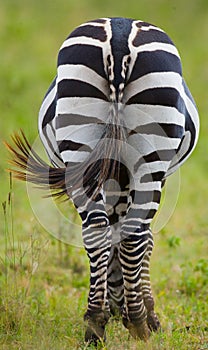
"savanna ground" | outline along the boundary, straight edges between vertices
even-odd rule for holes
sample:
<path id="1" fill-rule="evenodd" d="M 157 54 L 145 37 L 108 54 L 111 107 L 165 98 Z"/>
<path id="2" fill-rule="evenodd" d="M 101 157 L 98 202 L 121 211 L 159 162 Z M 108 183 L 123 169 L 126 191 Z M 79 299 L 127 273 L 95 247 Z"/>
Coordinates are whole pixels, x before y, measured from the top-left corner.
<path id="1" fill-rule="evenodd" d="M 0 140 L 9 140 L 11 132 L 22 128 L 32 142 L 37 136 L 37 117 L 39 106 L 47 88 L 55 73 L 57 52 L 63 40 L 74 27 L 89 19 L 108 16 L 122 16 L 140 19 L 151 22 L 163 28 L 175 42 L 182 56 L 184 76 L 197 103 L 201 120 L 201 131 L 199 143 L 193 155 L 182 168 L 180 174 L 181 184 L 179 197 L 174 214 L 160 232 L 155 234 L 155 247 L 151 265 L 152 284 L 156 303 L 156 309 L 163 327 L 163 333 L 153 335 L 147 344 L 130 339 L 127 332 L 120 323 L 111 320 L 107 327 L 107 345 L 100 345 L 101 349 L 115 350 L 166 349 L 208 349 L 208 262 L 207 258 L 208 246 L 208 182 L 208 143 L 207 139 L 208 127 L 208 98 L 207 94 L 208 78 L 208 2 L 204 0 L 175 0 L 151 0 L 110 1 L 86 0 L 41 0 L 5 0 L 0 2 L 0 42 L 1 46 L 0 71 Z M 58 350 L 67 349 L 85 349 L 83 315 L 86 307 L 89 278 L 87 259 L 84 250 L 57 240 L 42 227 L 32 209 L 37 204 L 46 217 L 46 222 L 54 224 L 44 199 L 40 202 L 30 205 L 25 184 L 11 181 L 6 171 L 8 154 L 1 143 L 0 182 L 0 200 L 2 204 L 0 212 L 0 348 L 5 350 L 22 349 Z M 53 230 L 61 238 L 63 228 L 55 222 Z M 173 194 L 178 191 L 178 186 L 173 183 Z M 70 208 L 72 219 L 74 214 Z"/>

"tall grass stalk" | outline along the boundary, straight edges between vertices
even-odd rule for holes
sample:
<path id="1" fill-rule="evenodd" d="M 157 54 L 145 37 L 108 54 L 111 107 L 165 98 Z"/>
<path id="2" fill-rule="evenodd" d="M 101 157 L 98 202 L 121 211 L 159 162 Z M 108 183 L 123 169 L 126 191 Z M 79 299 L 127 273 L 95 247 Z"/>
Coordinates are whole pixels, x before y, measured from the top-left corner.
<path id="1" fill-rule="evenodd" d="M 25 322 L 25 317 L 30 296 L 32 280 L 39 266 L 40 258 L 43 248 L 38 239 L 36 238 L 35 233 L 31 234 L 29 244 L 23 247 L 22 243 L 17 241 L 14 231 L 13 199 L 12 182 L 12 178 L 10 173 L 9 184 L 9 191 L 6 199 L 2 204 L 4 219 L 4 253 L 3 257 L 0 257 L 1 265 L 1 269 L 3 272 L 3 278 L 0 280 L 2 287 L 0 291 L 0 308 L 1 312 L 0 317 L 0 327 L 3 331 L 5 339 L 14 334 L 21 334 L 21 330 L 24 326 Z"/>

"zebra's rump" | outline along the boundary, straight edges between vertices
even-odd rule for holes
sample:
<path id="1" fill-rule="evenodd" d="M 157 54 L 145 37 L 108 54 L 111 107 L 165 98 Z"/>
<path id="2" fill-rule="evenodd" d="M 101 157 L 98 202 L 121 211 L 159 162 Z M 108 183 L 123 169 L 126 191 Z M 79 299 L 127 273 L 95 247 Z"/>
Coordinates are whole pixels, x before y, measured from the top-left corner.
<path id="1" fill-rule="evenodd" d="M 99 159 L 104 158 L 124 163 L 133 177 L 140 170 L 142 178 L 149 172 L 162 172 L 164 177 L 175 171 L 187 158 L 195 147 L 198 135 L 198 114 L 192 97 L 182 77 L 181 63 L 179 54 L 172 41 L 163 30 L 142 21 L 134 21 L 130 19 L 116 18 L 105 18 L 83 24 L 74 30 L 63 43 L 59 51 L 58 60 L 57 76 L 45 97 L 39 113 L 39 133 L 52 163 L 57 167 L 69 164 L 85 163 L 94 164 Z M 96 163 L 104 167 L 109 167 L 110 161 L 107 166 L 105 162 Z M 161 169 L 157 168 L 158 158 L 162 163 Z M 156 167 L 150 170 L 149 163 L 153 162 Z M 145 159 L 149 169 L 141 169 L 141 164 L 145 168 Z M 110 170 L 103 170 L 107 174 Z"/>

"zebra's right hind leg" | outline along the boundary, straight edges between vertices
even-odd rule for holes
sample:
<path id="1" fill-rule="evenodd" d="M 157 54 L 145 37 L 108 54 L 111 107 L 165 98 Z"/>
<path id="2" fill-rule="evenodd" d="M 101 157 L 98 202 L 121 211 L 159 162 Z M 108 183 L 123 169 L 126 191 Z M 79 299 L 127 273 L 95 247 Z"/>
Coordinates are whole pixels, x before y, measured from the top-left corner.
<path id="1" fill-rule="evenodd" d="M 148 245 L 142 264 L 141 278 L 142 280 L 141 287 L 143 295 L 144 304 L 146 308 L 147 312 L 147 323 L 150 330 L 155 332 L 162 329 L 161 328 L 160 322 L 154 310 L 154 300 L 151 289 L 150 274 L 150 260 L 152 253 L 153 247 L 154 245 L 153 238 L 150 228 L 149 230 L 149 238 Z"/>

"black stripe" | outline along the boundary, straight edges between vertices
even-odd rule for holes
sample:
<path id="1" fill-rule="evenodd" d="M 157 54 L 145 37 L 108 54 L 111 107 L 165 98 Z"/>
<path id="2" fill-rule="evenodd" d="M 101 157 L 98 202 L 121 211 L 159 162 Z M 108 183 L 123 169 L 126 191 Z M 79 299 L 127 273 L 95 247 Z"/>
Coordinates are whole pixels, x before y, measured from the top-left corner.
<path id="1" fill-rule="evenodd" d="M 119 215 L 115 213 L 112 214 L 108 216 L 109 218 L 110 225 L 113 225 L 119 221 Z"/>
<path id="2" fill-rule="evenodd" d="M 167 137 L 172 138 L 182 138 L 182 137 L 184 133 L 184 128 L 181 126 L 176 124 L 168 123 L 170 124 L 164 123 L 149 123 L 149 124 L 136 127 L 132 132 L 132 133 L 141 134 L 154 135 Z"/>
<path id="3" fill-rule="evenodd" d="M 106 23 L 106 19 L 101 19 L 103 18 L 99 19 L 88 21 L 94 23 L 98 23 L 105 24 Z"/>
<path id="4" fill-rule="evenodd" d="M 60 128 L 69 126 L 70 125 L 75 125 L 94 124 L 104 124 L 101 120 L 95 117 L 91 117 L 77 114 L 72 114 L 68 113 L 70 114 L 64 114 L 58 115 L 58 117 L 56 119 L 56 128 Z"/>
<path id="5" fill-rule="evenodd" d="M 180 162 L 187 157 L 187 156 L 191 151 L 194 145 L 195 140 L 196 136 L 196 131 L 195 126 L 193 122 L 191 117 L 188 112 L 187 112 L 185 116 L 185 129 L 186 131 L 190 131 L 191 135 L 191 138 L 189 147 L 187 151 L 184 155 L 180 160 Z M 185 90 L 186 95 L 187 95 L 192 102 L 195 107 L 196 107 L 195 101 L 194 100 L 184 80 L 183 82 L 183 86 Z M 182 146 L 182 143 L 181 144 Z"/>
<path id="6" fill-rule="evenodd" d="M 141 21 L 140 21 L 136 23 L 136 25 L 138 28 L 145 27 L 151 27 L 149 26 L 153 27 L 157 28 L 158 27 L 154 25 L 147 22 Z"/>
<path id="7" fill-rule="evenodd" d="M 42 132 L 47 142 L 48 146 L 46 149 L 47 152 L 50 159 L 51 159 L 51 155 L 50 157 L 48 150 L 49 148 L 57 158 L 62 162 L 63 162 L 63 161 L 60 156 L 60 155 L 56 152 L 60 150 L 57 149 L 54 149 L 54 147 L 51 141 L 48 137 L 47 131 L 46 128 L 47 124 L 50 124 L 50 126 L 51 126 L 53 131 L 53 136 L 55 140 L 54 130 L 50 122 L 53 118 L 52 119 L 45 123 L 45 125 L 43 125 L 44 123 L 43 121 L 42 128 Z"/>
<path id="8" fill-rule="evenodd" d="M 133 45 L 136 47 L 141 46 L 141 45 L 155 42 L 159 42 L 163 43 L 170 44 L 174 45 L 172 41 L 166 33 L 159 31 L 155 29 L 150 29 L 147 31 L 140 30 L 141 25 L 138 23 L 137 25 L 139 29 L 137 34 L 133 41 Z"/>
<path id="9" fill-rule="evenodd" d="M 131 75 L 128 81 L 128 83 L 129 83 L 147 74 L 155 72 L 175 72 L 181 75 L 182 75 L 182 71 L 180 59 L 176 56 L 172 54 L 165 51 L 159 50 L 155 50 L 157 51 L 147 52 L 142 52 L 138 53 Z"/>
<path id="10" fill-rule="evenodd" d="M 175 151 L 173 150 L 157 150 L 159 151 L 155 151 L 149 154 L 144 156 L 143 158 L 146 163 L 154 162 L 155 161 L 161 161 L 159 160 L 166 161 L 170 161 L 173 157 L 175 155 Z"/>
<path id="11" fill-rule="evenodd" d="M 161 171 L 157 171 L 159 172 L 149 173 L 151 174 L 146 174 L 142 176 L 140 181 L 142 182 L 140 183 L 144 183 L 153 182 L 162 181 L 163 178 L 165 174 L 165 172 Z"/>
<path id="12" fill-rule="evenodd" d="M 90 68 L 103 77 L 106 78 L 106 74 L 104 70 L 103 58 L 102 49 L 99 47 L 94 46 L 90 45 L 80 44 L 77 44 L 61 49 L 58 56 L 58 66 L 66 64 L 81 64 L 86 66 Z"/>
<path id="13" fill-rule="evenodd" d="M 130 208 L 131 216 L 132 220 L 133 218 L 138 219 L 138 218 L 143 220 L 148 219 L 152 219 L 157 211 L 156 209 L 138 209 Z M 129 227 L 125 227 L 125 223 L 124 226 L 124 230 L 128 232 L 136 232 L 136 226 L 135 228 Z M 145 202 L 145 204 L 147 203 L 149 202 Z M 128 226 L 128 223 L 127 224 Z"/>
<path id="14" fill-rule="evenodd" d="M 186 84 L 185 80 L 183 78 L 182 80 L 182 84 L 184 89 L 187 96 L 192 102 L 195 107 L 196 108 L 197 108 L 194 100 L 192 95 L 191 94 L 191 93 L 187 85 Z"/>
<path id="15" fill-rule="evenodd" d="M 132 190 L 130 193 L 130 194 L 132 198 L 133 203 L 140 204 L 145 204 L 151 202 L 159 203 L 160 202 L 161 192 L 156 190 L 154 191 L 142 191 Z"/>
<path id="16" fill-rule="evenodd" d="M 91 152 L 92 150 L 89 146 L 84 144 L 75 142 L 70 140 L 62 140 L 64 141 L 59 141 L 57 142 L 60 153 L 61 152 L 69 150 L 70 151 L 84 151 Z"/>
<path id="17" fill-rule="evenodd" d="M 62 81 L 58 83 L 58 85 L 57 94 L 58 98 L 71 97 L 87 97 L 98 98 L 106 101 L 108 100 L 107 98 L 102 92 L 92 85 L 88 83 L 81 81 L 70 79 L 63 79 Z"/>
<path id="18" fill-rule="evenodd" d="M 130 54 L 130 52 L 128 42 L 129 37 L 132 27 L 132 22 L 134 22 L 130 19 L 122 18 L 112 18 L 111 21 L 112 37 L 110 42 L 111 44 L 112 53 L 114 60 L 114 67 L 113 65 L 114 73 L 114 79 L 113 84 L 116 89 L 118 94 L 118 87 L 120 83 L 124 80 L 122 76 L 121 77 L 122 63 L 123 57 Z"/>
<path id="19" fill-rule="evenodd" d="M 84 36 L 84 37 L 88 37 L 93 39 L 97 39 L 101 41 L 101 42 L 105 42 L 107 39 L 107 35 L 105 30 L 104 27 L 98 27 L 87 24 L 85 25 L 77 28 L 68 36 L 68 38 Z"/>
<path id="20" fill-rule="evenodd" d="M 56 76 L 53 80 L 46 93 L 43 100 L 44 101 L 47 96 L 55 86 L 56 84 L 56 78 L 57 78 Z"/>
<path id="21" fill-rule="evenodd" d="M 126 255 L 122 255 L 122 260 L 129 264 L 130 260 L 131 262 L 130 258 L 137 257 L 146 249 L 144 245 L 137 249 L 138 250 L 132 251 L 128 250 L 128 256 Z M 129 244 L 129 240 L 127 236 L 126 239 L 124 237 L 123 243 L 124 249 L 123 254 L 126 254 L 125 249 L 125 243 Z M 144 236 L 142 236 L 141 241 L 141 243 L 145 241 L 147 238 Z M 129 234 L 135 232 L 136 228 L 135 229 L 133 232 L 130 229 Z M 134 258 L 134 263 L 137 264 L 137 260 L 135 259 Z M 137 235 L 135 238 L 138 239 Z M 133 238 L 132 236 L 132 240 L 133 242 Z M 130 241 L 131 243 L 131 239 L 130 237 Z M 124 234 L 125 236 L 125 233 Z"/>
<path id="22" fill-rule="evenodd" d="M 44 129 L 48 123 L 49 123 L 54 119 L 55 115 L 56 104 L 56 100 L 53 100 L 53 101 L 49 106 L 44 116 L 42 124 L 42 129 Z"/>
<path id="23" fill-rule="evenodd" d="M 176 154 L 176 150 L 162 150 L 158 151 L 155 151 L 144 156 L 139 159 L 134 166 L 134 171 L 137 172 L 139 167 L 144 164 L 158 161 L 171 161 L 175 155 Z"/>
<path id="24" fill-rule="evenodd" d="M 89 209 L 87 208 L 86 207 L 86 201 L 85 196 L 82 195 L 84 194 L 78 194 L 75 199 L 72 200 L 74 200 L 74 204 L 76 207 L 77 208 L 81 206 L 85 206 L 86 210 L 81 213 L 80 215 L 82 220 L 84 221 L 85 220 L 87 215 L 88 215 Z M 103 199 L 103 198 L 101 194 L 98 194 L 96 198 L 96 200 L 97 202 Z M 103 207 L 104 206 L 100 205 L 100 209 L 103 209 Z M 75 167 L 77 164 L 80 165 L 80 163 L 75 163 Z M 73 165 L 71 162 L 70 165 L 71 163 L 73 167 Z M 88 212 L 87 210 L 88 209 Z"/>
<path id="25" fill-rule="evenodd" d="M 179 112 L 183 113 L 185 108 L 184 102 L 179 93 L 175 88 L 169 88 L 165 87 L 163 88 L 151 88 L 143 91 L 133 96 L 127 101 L 127 105 L 134 104 L 160 105 L 171 107 L 176 107 Z"/>
<path id="26" fill-rule="evenodd" d="M 148 235 L 144 235 L 140 238 L 140 242 L 138 242 L 138 249 L 134 251 L 131 251 L 128 249 L 128 256 L 126 255 L 125 248 L 125 242 L 127 246 L 128 247 L 128 245 L 135 241 L 138 241 L 138 237 L 137 234 L 134 238 L 133 231 L 131 237 L 125 237 L 125 233 L 124 232 L 124 237 L 121 238 L 124 238 L 122 243 L 123 247 L 121 247 L 122 256 L 122 260 L 128 264 L 130 260 L 129 257 L 139 257 L 139 256 L 146 248 L 146 246 L 144 245 L 140 247 L 139 244 L 143 242 L 148 239 Z M 127 268 L 129 269 L 127 270 L 131 271 L 132 266 Z M 137 264 L 137 260 L 135 258 L 134 263 Z M 131 233 L 130 231 L 129 233 Z M 136 231 L 136 228 L 135 229 Z"/>
<path id="27" fill-rule="evenodd" d="M 123 279 L 122 277 L 118 280 L 114 281 L 110 281 L 108 280 L 108 286 L 112 287 L 113 289 L 117 287 L 123 287 Z M 111 274 L 108 274 L 108 278 L 111 276 Z M 115 272 L 111 273 L 113 274 Z"/>

